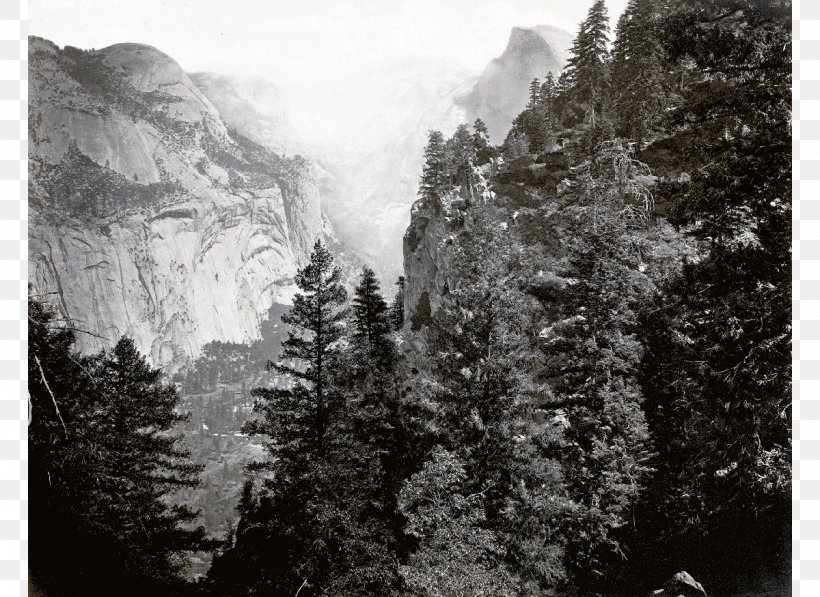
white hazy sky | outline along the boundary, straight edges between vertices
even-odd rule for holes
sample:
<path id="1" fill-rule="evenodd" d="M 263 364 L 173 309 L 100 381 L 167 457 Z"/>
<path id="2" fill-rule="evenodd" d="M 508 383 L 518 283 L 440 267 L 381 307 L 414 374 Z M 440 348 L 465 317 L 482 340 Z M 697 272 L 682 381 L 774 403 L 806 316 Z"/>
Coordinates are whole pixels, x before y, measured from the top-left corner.
<path id="1" fill-rule="evenodd" d="M 30 0 L 30 32 L 59 44 L 98 49 L 119 42 L 135 42 L 151 44 L 173 57 L 189 72 L 207 70 L 239 75 L 261 75 L 287 85 L 338 77 L 386 65 L 410 57 L 426 57 L 452 62 L 479 72 L 489 60 L 502 52 L 512 26 L 552 24 L 574 33 L 594 0 L 117 0 Z M 614 21 L 626 5 L 626 0 L 608 0 L 610 15 Z"/>
<path id="2" fill-rule="evenodd" d="M 512 27 L 545 24 L 560 27 L 574 35 L 594 0 L 30 0 L 30 33 L 62 45 L 99 49 L 122 41 L 153 45 L 176 60 L 187 72 L 208 71 L 237 76 L 258 76 L 272 81 L 282 90 L 291 120 L 306 140 L 328 142 L 335 138 L 347 139 L 351 130 L 386 108 L 378 101 L 381 71 L 394 63 L 412 64 L 414 59 L 433 59 L 477 74 L 505 48 Z M 628 0 L 607 0 L 613 26 Z M 322 90 L 333 89 L 333 98 Z"/>

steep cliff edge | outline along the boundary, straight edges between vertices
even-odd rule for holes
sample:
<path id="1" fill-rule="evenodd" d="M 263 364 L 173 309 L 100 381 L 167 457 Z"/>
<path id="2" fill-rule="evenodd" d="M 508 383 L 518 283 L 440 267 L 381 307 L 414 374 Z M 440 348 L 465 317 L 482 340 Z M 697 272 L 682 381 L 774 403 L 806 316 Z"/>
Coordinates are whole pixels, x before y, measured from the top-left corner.
<path id="1" fill-rule="evenodd" d="M 29 45 L 30 279 L 36 293 L 44 295 L 79 329 L 80 348 L 92 351 L 108 345 L 123 334 L 131 335 L 153 362 L 174 369 L 190 361 L 209 340 L 245 342 L 258 337 L 259 322 L 273 302 L 288 302 L 293 292 L 293 277 L 326 225 L 320 210 L 320 193 L 309 162 L 299 157 L 283 158 L 229 128 L 213 104 L 170 57 L 149 46 L 122 43 L 95 52 L 59 47 L 45 40 L 32 38 Z"/>
<path id="2" fill-rule="evenodd" d="M 453 251 L 457 249 L 456 242 L 459 235 L 471 227 L 471 208 L 495 204 L 496 194 L 491 188 L 489 180 L 492 175 L 492 166 L 486 165 L 482 167 L 473 167 L 470 186 L 457 186 L 449 190 L 439 199 L 421 198 L 414 203 L 411 211 L 410 222 L 403 237 L 404 295 L 404 311 L 414 330 L 424 324 L 432 313 L 436 311 L 450 290 L 460 284 L 459 273 L 452 267 Z"/>

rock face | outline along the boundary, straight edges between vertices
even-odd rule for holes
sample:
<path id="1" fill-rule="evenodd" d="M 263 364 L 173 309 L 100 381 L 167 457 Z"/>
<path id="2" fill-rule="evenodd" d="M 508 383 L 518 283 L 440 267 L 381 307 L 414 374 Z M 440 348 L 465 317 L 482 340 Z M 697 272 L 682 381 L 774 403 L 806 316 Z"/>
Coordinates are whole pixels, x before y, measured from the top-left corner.
<path id="1" fill-rule="evenodd" d="M 696 581 L 691 575 L 684 571 L 680 571 L 665 584 L 663 589 L 658 590 L 652 593 L 653 597 L 708 597 L 701 584 Z"/>
<path id="2" fill-rule="evenodd" d="M 572 36 L 565 31 L 551 26 L 538 26 L 530 28 L 515 27 L 512 31 L 506 48 L 501 56 L 490 62 L 473 88 L 461 101 L 470 121 L 480 116 L 487 125 L 492 142 L 497 144 L 502 142 L 509 131 L 513 120 L 527 105 L 529 94 L 529 85 L 534 77 L 543 80 L 549 71 L 557 77 L 566 63 L 568 51 L 572 43 Z"/>
<path id="3" fill-rule="evenodd" d="M 404 265 L 405 271 L 404 308 L 407 319 L 415 328 L 439 307 L 441 297 L 445 294 L 449 284 L 448 267 L 450 259 L 447 250 L 453 226 L 445 219 L 436 215 L 421 201 L 414 205 L 411 216 L 411 220 L 404 237 Z"/>
<path id="4" fill-rule="evenodd" d="M 475 184 L 469 189 L 457 187 L 440 199 L 441 209 L 435 209 L 424 199 L 417 200 L 411 211 L 411 220 L 403 238 L 404 272 L 405 279 L 404 296 L 404 307 L 406 318 L 414 328 L 437 310 L 443 297 L 460 283 L 458 274 L 452 270 L 452 250 L 454 238 L 463 231 L 470 229 L 471 223 L 470 217 L 463 208 L 469 203 L 487 204 L 494 201 L 495 195 L 489 188 L 487 181 L 488 169 L 484 168 L 474 168 Z"/>
<path id="5" fill-rule="evenodd" d="M 107 346 L 123 334 L 130 335 L 154 363 L 174 370 L 199 354 L 202 345 L 213 340 L 244 342 L 258 337 L 260 321 L 272 303 L 288 303 L 294 290 L 292 278 L 327 225 L 320 210 L 320 195 L 310 162 L 300 158 L 283 158 L 228 128 L 218 109 L 171 58 L 148 45 L 120 44 L 97 51 L 83 51 L 32 37 L 29 47 L 30 279 L 36 292 L 54 302 L 64 317 L 89 334 L 78 333 L 79 348 L 92 351 Z"/>

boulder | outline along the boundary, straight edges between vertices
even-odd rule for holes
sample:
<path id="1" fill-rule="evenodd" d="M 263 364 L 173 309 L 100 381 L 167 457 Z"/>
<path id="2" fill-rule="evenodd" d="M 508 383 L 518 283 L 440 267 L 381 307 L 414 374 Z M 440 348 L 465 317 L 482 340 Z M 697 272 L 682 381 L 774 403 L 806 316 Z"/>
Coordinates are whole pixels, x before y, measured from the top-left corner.
<path id="1" fill-rule="evenodd" d="M 707 597 L 707 594 L 701 584 L 696 581 L 689 573 L 682 571 L 674 575 L 670 580 L 666 582 L 663 588 L 652 592 L 653 597 Z"/>

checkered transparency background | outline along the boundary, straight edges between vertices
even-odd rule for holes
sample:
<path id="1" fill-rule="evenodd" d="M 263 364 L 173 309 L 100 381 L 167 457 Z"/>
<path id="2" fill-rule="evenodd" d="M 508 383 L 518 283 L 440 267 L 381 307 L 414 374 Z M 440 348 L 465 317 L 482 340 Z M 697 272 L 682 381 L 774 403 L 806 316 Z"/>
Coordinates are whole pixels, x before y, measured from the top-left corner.
<path id="1" fill-rule="evenodd" d="M 27 594 L 27 394 L 26 390 L 27 204 L 27 36 L 28 0 L 0 0 L 0 596 L 13 597 Z M 794 264 L 793 273 L 794 366 L 793 453 L 794 461 L 793 510 L 793 595 L 820 596 L 820 0 L 794 0 L 794 213 Z"/>
<path id="2" fill-rule="evenodd" d="M 25 595 L 27 582 L 27 519 L 26 454 L 27 420 L 26 368 L 23 360 L 26 354 L 27 237 L 26 168 L 26 121 L 27 77 L 26 6 L 19 4 L 19 0 L 0 0 L 0 595 L 7 596 Z"/>

